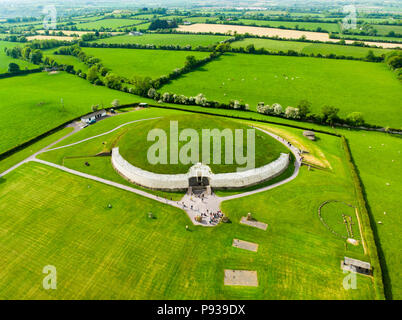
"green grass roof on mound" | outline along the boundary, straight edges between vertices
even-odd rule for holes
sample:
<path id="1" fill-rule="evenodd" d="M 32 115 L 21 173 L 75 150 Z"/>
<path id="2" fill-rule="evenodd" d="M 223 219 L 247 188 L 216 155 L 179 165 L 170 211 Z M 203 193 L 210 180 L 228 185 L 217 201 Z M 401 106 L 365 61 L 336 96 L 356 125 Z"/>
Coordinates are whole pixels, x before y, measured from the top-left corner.
<path id="1" fill-rule="evenodd" d="M 252 128 L 234 121 L 206 116 L 183 115 L 185 116 L 173 116 L 155 120 L 148 121 L 136 124 L 127 129 L 118 139 L 117 145 L 119 146 L 121 155 L 129 162 L 133 165 L 148 171 L 164 174 L 171 174 L 186 173 L 193 163 L 187 164 L 183 164 L 179 158 L 178 164 L 171 164 L 169 152 L 171 146 L 170 141 L 170 121 L 178 121 L 179 136 L 183 129 L 189 128 L 197 130 L 199 138 L 199 162 L 202 162 L 202 129 L 219 129 L 221 132 L 225 129 L 230 129 L 233 134 L 233 142 L 235 129 L 242 129 L 243 133 L 243 156 L 247 155 L 247 130 Z M 281 153 L 290 153 L 287 148 L 268 135 L 256 129 L 255 134 L 255 167 L 260 167 L 277 159 Z M 148 159 L 148 149 L 157 141 L 147 141 L 147 135 L 154 128 L 162 129 L 166 133 L 168 145 L 167 154 L 168 164 L 151 164 Z M 233 164 L 225 164 L 225 151 L 226 141 L 222 138 L 221 157 L 221 164 L 213 164 L 213 145 L 211 140 L 210 145 L 210 163 L 209 165 L 214 173 L 236 172 L 238 167 L 245 167 L 245 164 L 238 164 L 235 157 L 234 148 L 232 148 Z M 181 149 L 189 140 L 179 142 L 179 153 Z"/>

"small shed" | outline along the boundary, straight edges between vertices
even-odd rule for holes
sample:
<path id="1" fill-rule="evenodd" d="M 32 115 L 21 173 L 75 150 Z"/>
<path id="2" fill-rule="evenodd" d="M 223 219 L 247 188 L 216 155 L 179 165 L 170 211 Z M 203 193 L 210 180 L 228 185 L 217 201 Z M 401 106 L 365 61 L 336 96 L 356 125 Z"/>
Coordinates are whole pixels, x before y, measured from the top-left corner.
<path id="1" fill-rule="evenodd" d="M 312 131 L 304 131 L 303 134 L 303 136 L 307 137 L 310 140 L 315 141 L 316 137 L 315 138 L 315 133 Z"/>
<path id="2" fill-rule="evenodd" d="M 97 111 L 85 116 L 81 118 L 81 121 L 86 124 L 90 124 L 95 122 L 99 119 L 106 116 L 107 114 L 105 109 L 104 109 Z"/>
<path id="3" fill-rule="evenodd" d="M 341 268 L 344 270 L 350 271 L 351 272 L 358 273 L 366 275 L 371 275 L 371 271 L 372 272 L 370 263 L 355 259 L 347 257 L 344 257 L 344 259 L 341 263 Z"/>

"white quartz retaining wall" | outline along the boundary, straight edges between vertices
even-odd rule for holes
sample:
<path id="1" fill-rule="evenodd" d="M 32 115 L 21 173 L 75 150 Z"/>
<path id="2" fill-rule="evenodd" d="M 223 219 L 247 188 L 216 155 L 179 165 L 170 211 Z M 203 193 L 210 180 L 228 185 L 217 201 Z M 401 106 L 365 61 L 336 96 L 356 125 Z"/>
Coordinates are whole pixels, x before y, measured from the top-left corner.
<path id="1" fill-rule="evenodd" d="M 126 179 L 131 182 L 144 187 L 151 189 L 171 191 L 186 190 L 189 186 L 189 178 L 195 175 L 191 173 L 170 175 L 166 174 L 158 174 L 143 170 L 132 165 L 121 156 L 118 147 L 112 150 L 112 164 L 116 171 Z M 281 153 L 280 157 L 276 160 L 266 165 L 261 167 L 240 172 L 217 174 L 210 173 L 209 175 L 203 175 L 209 178 L 210 184 L 212 188 L 221 189 L 228 189 L 243 188 L 261 183 L 271 179 L 279 175 L 285 171 L 289 164 L 290 160 L 289 154 Z M 189 172 L 193 171 L 190 168 Z"/>

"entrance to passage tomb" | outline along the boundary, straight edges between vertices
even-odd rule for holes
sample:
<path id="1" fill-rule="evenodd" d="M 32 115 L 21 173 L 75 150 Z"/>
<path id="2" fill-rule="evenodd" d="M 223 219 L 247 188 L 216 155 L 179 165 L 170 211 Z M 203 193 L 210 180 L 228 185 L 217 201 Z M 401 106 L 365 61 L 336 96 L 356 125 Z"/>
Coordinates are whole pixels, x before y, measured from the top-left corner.
<path id="1" fill-rule="evenodd" d="M 207 166 L 200 163 L 196 164 L 190 168 L 188 175 L 189 176 L 188 180 L 189 184 L 189 192 L 192 193 L 197 194 L 201 194 L 205 192 L 210 193 L 211 188 L 210 187 L 210 177 L 212 174 L 211 169 Z"/>
<path id="2" fill-rule="evenodd" d="M 189 180 L 189 186 L 192 187 L 206 187 L 210 185 L 209 178 L 200 176 L 196 177 L 190 177 Z"/>

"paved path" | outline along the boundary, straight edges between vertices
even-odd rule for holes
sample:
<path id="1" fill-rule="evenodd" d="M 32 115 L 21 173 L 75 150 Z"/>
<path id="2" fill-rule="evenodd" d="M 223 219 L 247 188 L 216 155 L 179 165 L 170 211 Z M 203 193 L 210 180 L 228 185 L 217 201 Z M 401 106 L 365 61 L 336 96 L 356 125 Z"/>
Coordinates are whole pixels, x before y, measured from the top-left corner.
<path id="1" fill-rule="evenodd" d="M 199 197 L 194 195 L 190 195 L 187 193 L 180 202 L 181 206 L 182 204 L 186 205 L 181 209 L 185 210 L 191 220 L 195 225 L 209 226 L 214 226 L 218 223 L 214 222 L 210 222 L 210 213 L 217 213 L 220 209 L 220 204 L 222 199 L 214 194 L 206 196 L 204 192 L 204 198 Z M 202 216 L 202 214 L 207 215 L 202 218 L 201 223 L 195 220 L 196 216 Z"/>
<path id="2" fill-rule="evenodd" d="M 219 197 L 213 194 L 204 198 L 203 200 L 197 197 L 186 194 L 181 201 L 174 201 L 166 199 L 138 189 L 95 176 L 81 172 L 53 163 L 42 160 L 36 158 L 39 154 L 72 146 L 103 136 L 113 132 L 127 125 L 142 121 L 157 119 L 161 117 L 136 120 L 128 122 L 118 126 L 111 130 L 79 141 L 74 143 L 51 149 L 51 147 L 79 131 L 83 128 L 78 121 L 70 125 L 75 129 L 70 133 L 54 142 L 0 174 L 0 178 L 21 166 L 23 164 L 32 161 L 58 169 L 62 171 L 111 186 L 146 197 L 150 199 L 182 209 L 187 213 L 193 224 L 205 226 L 213 226 L 217 224 L 208 222 L 209 218 L 204 218 L 202 222 L 196 222 L 194 217 L 202 213 L 213 212 L 215 213 L 220 210 L 220 206 L 221 202 L 251 195 L 269 190 L 284 184 L 296 178 L 299 172 L 301 164 L 301 160 L 298 149 L 290 144 L 282 138 L 270 132 L 256 127 L 252 127 L 269 135 L 287 147 L 294 155 L 296 159 L 295 164 L 295 169 L 292 175 L 286 179 L 266 187 L 243 193 L 225 197 Z"/>

